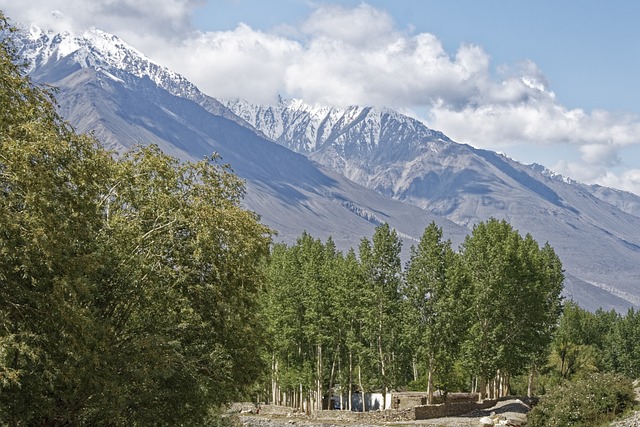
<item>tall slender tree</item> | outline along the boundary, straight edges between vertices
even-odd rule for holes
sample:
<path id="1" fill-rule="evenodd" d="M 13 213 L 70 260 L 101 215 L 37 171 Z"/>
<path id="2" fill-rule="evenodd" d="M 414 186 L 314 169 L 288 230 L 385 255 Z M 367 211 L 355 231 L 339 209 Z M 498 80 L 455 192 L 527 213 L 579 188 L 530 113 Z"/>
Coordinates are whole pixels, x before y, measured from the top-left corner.
<path id="1" fill-rule="evenodd" d="M 560 312 L 563 274 L 560 261 L 548 244 L 541 250 L 530 235 L 523 239 L 506 221 L 493 219 L 475 226 L 471 235 L 466 238 L 462 247 L 463 259 L 471 281 L 472 295 L 472 324 L 469 339 L 465 344 L 467 357 L 471 368 L 479 376 L 481 399 L 486 387 L 492 396 L 507 393 L 509 375 L 516 374 L 532 363 L 542 348 L 546 348 Z"/>
<path id="2" fill-rule="evenodd" d="M 411 248 L 411 257 L 406 270 L 406 281 L 405 292 L 410 308 L 410 315 L 406 318 L 411 323 L 406 329 L 414 330 L 418 353 L 426 358 L 428 404 L 433 402 L 433 386 L 436 374 L 440 377 L 442 383 L 446 383 L 446 378 L 450 376 L 452 366 L 464 337 L 466 323 L 463 276 L 456 274 L 456 255 L 452 249 L 450 241 L 443 241 L 442 229 L 432 222 L 425 230 L 418 246 Z"/>
<path id="3" fill-rule="evenodd" d="M 371 244 L 367 239 L 363 239 L 360 246 L 360 255 L 364 276 L 367 297 L 370 305 L 367 311 L 367 329 L 368 341 L 375 358 L 379 375 L 379 387 L 383 394 L 383 404 L 386 405 L 387 391 L 396 384 L 399 368 L 394 351 L 398 346 L 400 335 L 400 323 L 398 317 L 401 307 L 401 296 L 400 292 L 402 276 L 402 272 L 400 256 L 402 243 L 395 231 L 386 223 L 376 227 Z"/>

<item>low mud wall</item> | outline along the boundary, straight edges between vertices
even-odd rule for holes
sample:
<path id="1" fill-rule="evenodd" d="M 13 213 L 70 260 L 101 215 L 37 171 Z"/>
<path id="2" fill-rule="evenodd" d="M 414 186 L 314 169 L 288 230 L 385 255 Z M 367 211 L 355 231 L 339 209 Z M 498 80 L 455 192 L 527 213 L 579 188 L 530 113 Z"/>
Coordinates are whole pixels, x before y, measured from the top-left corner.
<path id="1" fill-rule="evenodd" d="M 445 404 L 433 405 L 426 405 L 416 406 L 414 409 L 416 420 L 456 416 L 467 414 L 475 410 L 483 410 L 494 406 L 499 401 L 495 400 L 485 400 L 482 402 L 454 402 Z"/>
<path id="2" fill-rule="evenodd" d="M 328 410 L 316 411 L 308 416 L 290 407 L 270 405 L 262 405 L 259 414 L 264 415 L 288 418 L 299 418 L 320 421 L 338 421 L 352 423 L 364 423 L 396 422 L 459 416 L 494 407 L 499 400 L 491 400 L 487 399 L 482 402 L 472 401 L 464 401 L 450 402 L 446 404 L 426 405 L 420 405 L 412 408 L 392 409 L 383 411 L 355 412 L 340 410 Z"/>
<path id="3" fill-rule="evenodd" d="M 324 421 L 344 421 L 360 423 L 365 423 L 369 422 L 374 423 L 380 422 L 403 421 L 408 421 L 415 420 L 415 412 L 413 408 L 409 409 L 376 411 L 360 412 L 356 412 L 333 410 L 326 410 L 314 412 L 310 418 L 315 420 Z"/>

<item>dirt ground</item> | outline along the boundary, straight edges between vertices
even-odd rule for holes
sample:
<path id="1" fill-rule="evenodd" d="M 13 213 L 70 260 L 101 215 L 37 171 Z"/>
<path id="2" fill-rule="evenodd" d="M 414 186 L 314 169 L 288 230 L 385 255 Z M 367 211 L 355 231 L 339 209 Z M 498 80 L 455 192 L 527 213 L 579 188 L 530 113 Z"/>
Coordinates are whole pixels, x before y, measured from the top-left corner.
<path id="1" fill-rule="evenodd" d="M 378 427 L 382 426 L 415 427 L 427 426 L 436 427 L 480 427 L 480 420 L 484 417 L 490 417 L 494 420 L 502 422 L 495 424 L 516 427 L 523 424 L 530 409 L 527 405 L 517 399 L 501 401 L 493 407 L 485 410 L 480 410 L 458 417 L 449 417 L 424 420 L 389 422 L 382 422 L 378 424 L 364 424 L 360 422 L 356 422 L 325 420 L 321 421 L 302 418 L 274 417 L 250 415 L 241 416 L 243 427 L 290 427 L 296 426 L 301 427 Z"/>

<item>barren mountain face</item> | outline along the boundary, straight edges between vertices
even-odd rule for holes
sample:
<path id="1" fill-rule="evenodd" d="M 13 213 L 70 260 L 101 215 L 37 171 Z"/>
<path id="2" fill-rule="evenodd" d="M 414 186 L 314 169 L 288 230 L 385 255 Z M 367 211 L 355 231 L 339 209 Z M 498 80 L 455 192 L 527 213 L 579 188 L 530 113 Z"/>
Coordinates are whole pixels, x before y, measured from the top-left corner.
<path id="1" fill-rule="evenodd" d="M 405 257 L 428 223 L 435 220 L 456 248 L 475 223 L 492 218 L 505 219 L 523 234 L 529 233 L 541 244 L 549 242 L 561 259 L 567 276 L 565 294 L 587 309 L 640 307 L 640 293 L 637 280 L 640 275 L 640 199 L 635 195 L 567 180 L 538 165 L 523 165 L 503 155 L 454 142 L 445 135 L 391 109 L 354 106 L 346 109 L 308 105 L 298 100 L 282 101 L 276 105 L 258 106 L 239 100 L 221 102 L 204 94 L 183 77 L 155 63 L 116 37 L 96 30 L 82 35 L 48 34 L 33 28 L 19 32 L 18 46 L 22 55 L 31 61 L 30 74 L 36 81 L 57 86 L 61 114 L 81 132 L 93 132 L 104 145 L 119 152 L 135 144 L 157 144 L 162 150 L 183 160 L 194 160 L 217 152 L 246 183 L 245 205 L 260 214 L 264 222 L 280 232 L 275 240 L 292 242 L 305 230 L 322 240 L 331 235 L 342 250 L 357 246 L 362 237 L 370 237 L 376 225 L 387 221 L 405 240 Z"/>

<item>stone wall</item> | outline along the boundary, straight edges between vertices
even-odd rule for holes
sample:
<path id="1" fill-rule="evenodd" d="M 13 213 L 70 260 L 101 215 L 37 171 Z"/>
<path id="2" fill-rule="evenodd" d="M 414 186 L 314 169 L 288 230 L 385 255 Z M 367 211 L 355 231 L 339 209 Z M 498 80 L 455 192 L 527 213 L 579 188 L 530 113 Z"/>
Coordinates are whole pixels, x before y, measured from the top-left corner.
<path id="1" fill-rule="evenodd" d="M 458 402 L 435 405 L 426 405 L 416 406 L 414 409 L 416 420 L 464 415 L 475 410 L 481 410 L 489 408 L 493 406 L 497 403 L 497 400 L 488 400 L 488 399 L 481 402 Z"/>
<path id="2" fill-rule="evenodd" d="M 394 410 L 394 409 L 379 411 L 355 412 L 347 411 L 329 410 L 317 411 L 312 414 L 310 418 L 315 420 L 324 421 L 339 421 L 344 422 L 367 423 L 389 422 L 396 421 L 408 421 L 415 420 L 415 411 L 412 407 L 411 409 Z"/>
<path id="3" fill-rule="evenodd" d="M 412 391 L 414 392 L 395 392 L 391 394 L 391 409 L 406 409 L 427 404 L 428 394 L 425 392 Z M 446 398 L 446 403 L 473 402 L 477 401 L 478 395 L 477 393 L 449 393 Z M 433 398 L 433 404 L 440 404 L 444 403 L 444 396 L 438 392 L 435 392 Z"/>
<path id="4" fill-rule="evenodd" d="M 435 418 L 459 416 L 478 410 L 483 410 L 495 406 L 499 400 L 491 400 L 487 399 L 482 402 L 464 400 L 454 401 L 446 404 L 428 405 L 418 405 L 414 407 L 378 411 L 358 412 L 335 410 L 329 410 L 315 411 L 308 417 L 293 408 L 282 406 L 262 405 L 260 414 L 276 416 L 293 417 L 300 417 L 320 421 L 338 421 L 355 423 L 403 421 L 419 420 Z M 412 398 L 406 399 L 406 403 L 418 397 L 418 392 Z"/>
<path id="5" fill-rule="evenodd" d="M 423 392 L 397 392 L 391 394 L 391 409 L 411 409 L 417 406 L 426 405 L 427 401 L 427 394 Z"/>

